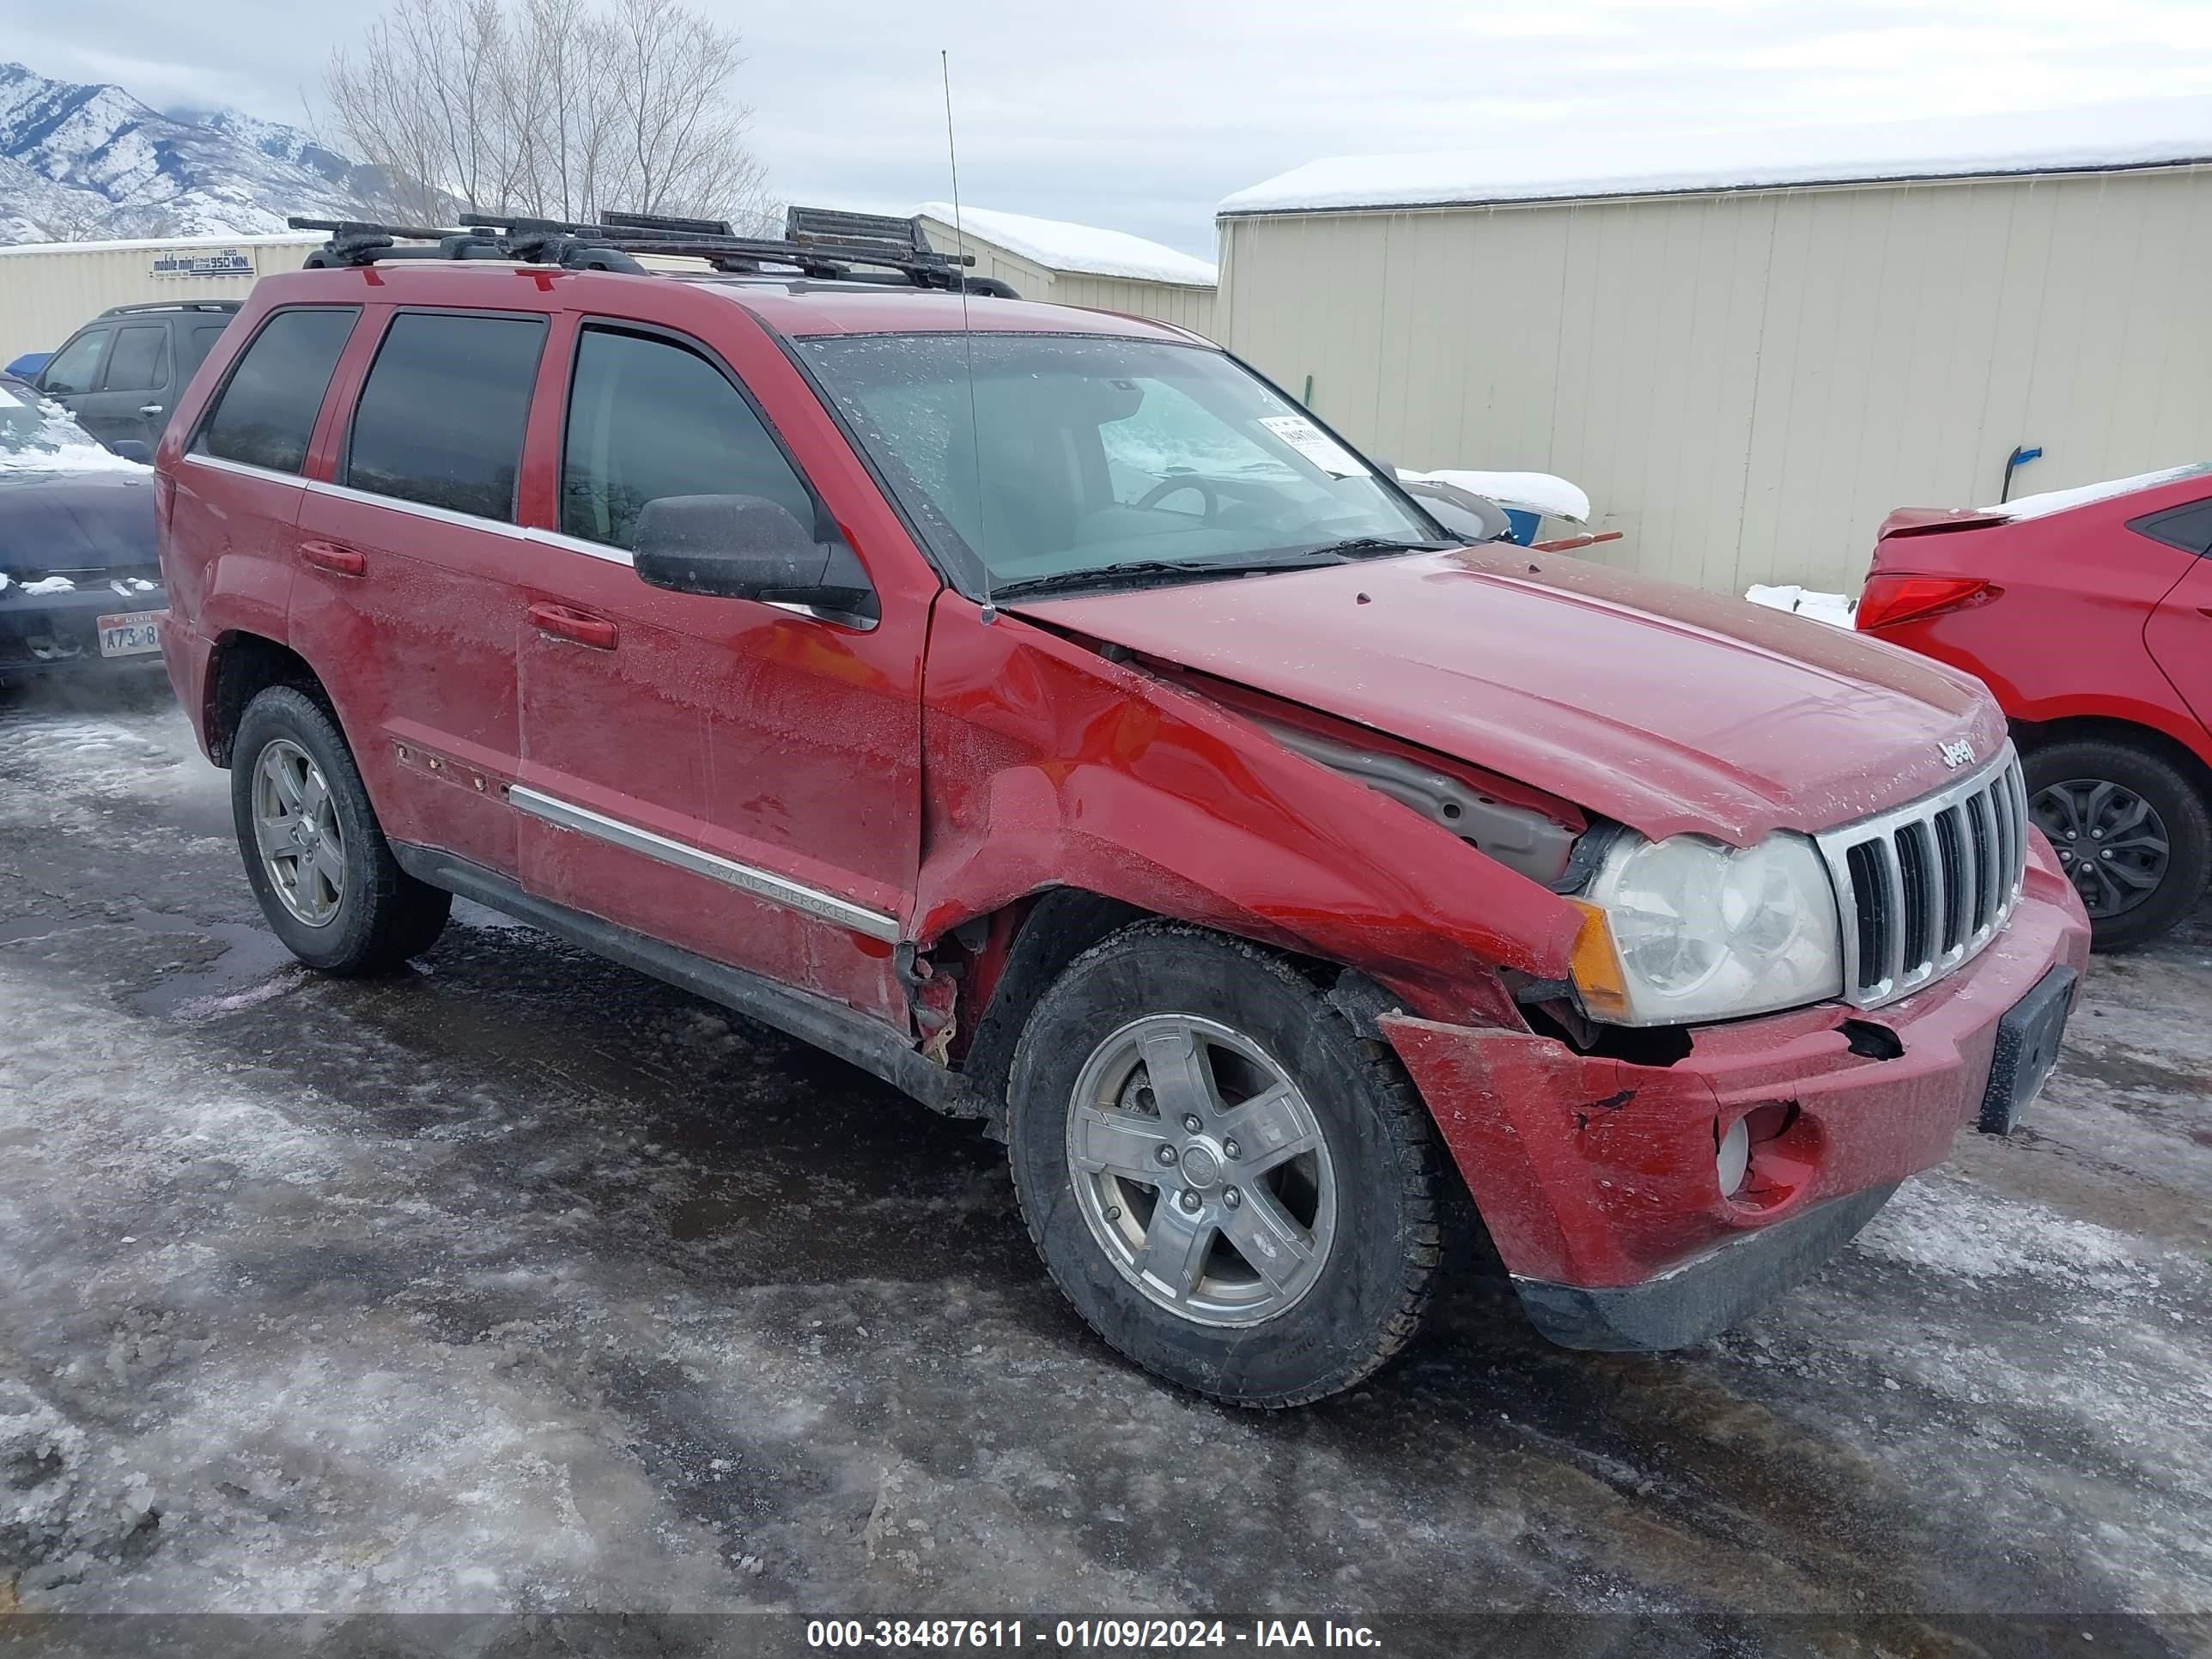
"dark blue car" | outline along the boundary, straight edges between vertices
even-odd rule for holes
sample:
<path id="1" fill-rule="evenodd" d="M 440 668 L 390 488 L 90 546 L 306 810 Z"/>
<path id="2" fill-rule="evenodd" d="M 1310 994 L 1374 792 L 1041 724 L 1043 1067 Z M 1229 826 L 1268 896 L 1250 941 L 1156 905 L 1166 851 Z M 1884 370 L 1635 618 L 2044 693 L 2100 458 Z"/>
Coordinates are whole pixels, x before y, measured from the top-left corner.
<path id="1" fill-rule="evenodd" d="M 0 376 L 0 683 L 61 672 L 115 673 L 159 664 L 158 621 L 167 605 L 158 563 L 151 467 L 102 447 L 58 405 L 21 380 Z"/>

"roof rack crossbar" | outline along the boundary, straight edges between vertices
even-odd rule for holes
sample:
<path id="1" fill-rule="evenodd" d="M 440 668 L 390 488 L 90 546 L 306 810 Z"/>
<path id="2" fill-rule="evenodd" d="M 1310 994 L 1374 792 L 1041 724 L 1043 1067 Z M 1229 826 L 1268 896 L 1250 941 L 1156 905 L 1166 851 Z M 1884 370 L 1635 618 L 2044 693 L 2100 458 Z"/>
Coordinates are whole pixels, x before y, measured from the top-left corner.
<path id="1" fill-rule="evenodd" d="M 952 288 L 957 268 L 975 264 L 973 255 L 942 253 L 930 248 L 918 222 L 826 210 L 793 208 L 788 211 L 787 240 L 739 237 L 724 222 L 609 212 L 599 224 L 519 216 L 471 214 L 465 227 L 436 228 L 293 216 L 287 220 L 292 228 L 325 231 L 331 239 L 308 259 L 309 265 L 327 268 L 403 259 L 504 259 L 583 268 L 643 272 L 634 254 L 698 258 L 725 271 L 750 272 L 769 266 L 793 266 L 809 277 L 835 279 L 858 265 L 897 270 L 919 287 Z"/>

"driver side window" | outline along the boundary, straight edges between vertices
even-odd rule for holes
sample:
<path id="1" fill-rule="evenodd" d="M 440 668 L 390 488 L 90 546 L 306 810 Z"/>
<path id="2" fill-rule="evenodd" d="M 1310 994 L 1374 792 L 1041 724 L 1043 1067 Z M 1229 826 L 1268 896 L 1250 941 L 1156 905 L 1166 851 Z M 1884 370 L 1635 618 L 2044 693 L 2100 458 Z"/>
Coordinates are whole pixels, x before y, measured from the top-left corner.
<path id="1" fill-rule="evenodd" d="M 1202 407 L 1188 394 L 1164 381 L 1147 379 L 1136 381 L 1143 399 L 1132 415 L 1097 428 L 1114 483 L 1115 500 L 1124 505 L 1134 505 L 1164 480 L 1180 472 L 1297 483 L 1302 482 L 1295 471 Z M 1176 505 L 1187 511 L 1199 498 L 1188 495 L 1176 498 Z"/>
<path id="2" fill-rule="evenodd" d="M 50 394 L 70 395 L 90 392 L 97 386 L 105 351 L 112 331 L 103 328 L 87 331 L 68 344 L 46 366 L 38 381 L 41 390 Z"/>
<path id="3" fill-rule="evenodd" d="M 562 480 L 561 529 L 570 536 L 629 550 L 635 547 L 637 519 L 647 502 L 672 496 L 742 494 L 766 498 L 784 507 L 819 543 L 842 540 L 836 527 L 747 400 L 708 358 L 672 340 L 592 325 L 580 337 L 572 381 Z"/>

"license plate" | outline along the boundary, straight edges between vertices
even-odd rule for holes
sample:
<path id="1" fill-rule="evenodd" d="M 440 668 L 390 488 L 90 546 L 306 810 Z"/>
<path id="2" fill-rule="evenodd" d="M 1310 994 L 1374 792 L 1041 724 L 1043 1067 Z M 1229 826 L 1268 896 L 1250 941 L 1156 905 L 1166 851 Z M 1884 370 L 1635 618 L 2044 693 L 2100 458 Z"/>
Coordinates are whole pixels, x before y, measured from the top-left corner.
<path id="1" fill-rule="evenodd" d="M 131 656 L 159 650 L 158 621 L 167 613 L 159 610 L 137 612 L 101 615 L 96 620 L 102 657 Z"/>
<path id="2" fill-rule="evenodd" d="M 1981 1108 L 1978 1127 L 1992 1134 L 2008 1134 L 2039 1094 L 2055 1066 L 2077 977 L 2072 968 L 2059 965 L 2052 969 L 1999 1021 L 1990 1075 Z"/>

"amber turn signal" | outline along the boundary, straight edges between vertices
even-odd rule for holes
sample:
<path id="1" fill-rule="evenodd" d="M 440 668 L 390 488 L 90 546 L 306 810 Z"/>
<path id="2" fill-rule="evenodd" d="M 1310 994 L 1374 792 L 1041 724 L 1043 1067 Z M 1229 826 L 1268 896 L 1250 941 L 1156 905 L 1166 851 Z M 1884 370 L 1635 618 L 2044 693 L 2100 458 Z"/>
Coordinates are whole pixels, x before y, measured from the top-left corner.
<path id="1" fill-rule="evenodd" d="M 1595 1018 L 1624 1018 L 1629 1008 L 1626 982 L 1607 917 L 1602 908 L 1577 900 L 1569 900 L 1584 918 L 1571 954 L 1570 971 L 1585 1013 Z"/>

